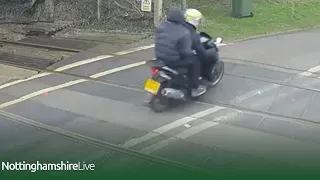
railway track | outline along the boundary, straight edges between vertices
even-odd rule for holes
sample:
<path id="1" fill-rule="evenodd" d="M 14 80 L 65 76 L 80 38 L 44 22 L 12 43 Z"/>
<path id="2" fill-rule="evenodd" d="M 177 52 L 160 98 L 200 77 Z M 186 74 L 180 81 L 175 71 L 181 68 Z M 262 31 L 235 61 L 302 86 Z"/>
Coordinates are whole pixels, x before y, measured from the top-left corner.
<path id="1" fill-rule="evenodd" d="M 19 55 L 8 53 L 0 53 L 0 63 L 21 68 L 35 71 L 40 72 L 44 70 L 48 67 L 52 65 L 58 61 L 51 59 L 46 59 L 31 57 Z"/>
<path id="2" fill-rule="evenodd" d="M 0 40 L 0 56 L 0 63 L 15 66 L 20 68 L 38 71 L 41 71 L 63 59 L 64 59 L 82 51 L 89 49 L 95 46 L 100 43 L 85 40 L 81 40 L 61 38 L 52 38 L 44 36 L 31 36 L 26 38 L 19 41 Z"/>
<path id="3" fill-rule="evenodd" d="M 225 57 L 220 57 L 224 62 L 228 62 L 240 65 L 246 66 L 259 67 L 257 68 L 267 69 L 275 71 L 282 72 L 289 74 L 296 75 L 302 73 L 304 73 L 306 70 L 297 69 L 285 67 L 269 64 L 265 63 L 250 61 L 242 59 L 233 58 Z M 318 72 L 312 72 L 312 75 L 308 76 L 310 78 L 314 78 L 312 77 L 317 76 L 316 78 L 318 78 L 319 75 L 320 77 L 320 73 Z"/>
<path id="4" fill-rule="evenodd" d="M 227 109 L 231 109 L 237 111 L 241 111 L 241 112 L 250 114 L 255 115 L 272 118 L 281 121 L 297 123 L 303 125 L 307 125 L 315 127 L 320 128 L 320 122 L 308 119 L 306 119 L 302 117 L 298 117 L 283 115 L 277 113 L 265 111 L 258 110 L 250 108 L 242 107 L 238 105 L 234 105 L 230 103 L 221 102 L 215 101 L 217 102 L 208 103 L 201 101 L 197 101 L 194 103 L 203 104 L 201 105 L 219 106 Z M 250 76 L 240 75 L 242 74 L 230 73 L 226 72 L 225 74 L 231 76 L 239 77 L 241 78 L 253 80 L 262 81 L 272 84 L 286 87 L 290 87 L 295 88 L 302 91 L 308 91 L 316 93 L 320 93 L 319 89 L 304 87 L 300 85 L 296 85 L 277 81 L 268 79 L 261 79 L 256 77 Z M 138 86 L 130 86 L 122 84 L 120 84 L 117 82 L 112 81 L 108 80 L 104 80 L 92 78 L 86 76 L 82 76 L 63 72 L 48 71 L 46 72 L 58 73 L 83 79 L 111 86 L 133 90 L 139 92 L 145 92 Z M 293 76 L 299 74 L 292 74 Z"/>
<path id="5" fill-rule="evenodd" d="M 12 121 L 18 123 L 30 126 L 37 128 L 70 138 L 87 144 L 99 147 L 119 153 L 140 159 L 159 164 L 169 167 L 185 171 L 192 173 L 196 173 L 208 177 L 212 177 L 213 175 L 207 172 L 201 170 L 195 167 L 184 164 L 174 161 L 158 157 L 145 154 L 116 145 L 96 139 L 76 133 L 60 128 L 48 125 L 29 119 L 16 115 L 0 110 L 0 115 L 7 118 Z"/>
<path id="6" fill-rule="evenodd" d="M 56 51 L 61 51 L 77 53 L 83 50 L 81 49 L 76 49 L 64 47 L 58 46 L 49 45 L 41 44 L 26 42 L 16 41 L 0 40 L 0 44 L 1 42 L 2 46 L 8 44 L 13 45 L 17 45 L 27 47 L 33 47 L 38 48 L 51 50 Z"/>
<path id="7" fill-rule="evenodd" d="M 302 126 L 307 126 L 316 128 L 320 130 L 320 122 L 314 120 L 306 119 L 302 117 L 297 117 L 266 111 L 260 110 L 244 107 L 230 103 L 215 101 L 208 103 L 210 102 L 205 102 L 202 100 L 197 100 L 199 101 L 194 101 L 194 103 L 211 107 L 220 107 L 227 110 L 231 110 L 234 112 L 232 113 L 228 113 L 224 116 L 227 117 L 231 116 L 230 117 L 234 115 L 241 114 L 255 115 L 264 118 L 269 118 L 279 122 L 284 122 L 296 124 Z M 257 132 L 261 132 L 285 137 L 298 140 L 302 140 L 311 142 L 316 144 L 320 144 L 320 140 L 312 140 L 305 137 L 295 137 L 273 132 L 271 133 L 263 130 L 259 130 L 257 126 L 255 129 L 254 129 L 246 127 L 241 127 L 242 128 L 252 130 Z M 136 87 L 123 85 L 117 84 L 119 83 L 114 84 L 112 84 L 116 82 L 111 82 L 107 83 L 105 81 L 102 83 L 112 86 L 128 89 L 135 90 L 135 91 L 144 92 L 141 88 L 142 87 Z M 229 126 L 240 127 L 238 126 L 234 125 L 220 121 L 216 121 L 220 124 L 224 124 Z M 200 118 L 198 118 L 204 121 L 210 121 Z M 259 119 L 256 120 L 259 121 Z"/>
<path id="8" fill-rule="evenodd" d="M 170 168 L 175 168 L 173 169 L 181 170 L 187 173 L 192 173 L 192 175 L 197 175 L 199 179 L 199 177 L 212 178 L 222 178 L 221 175 L 217 175 L 216 172 L 212 171 L 208 172 L 200 169 L 200 168 L 184 164 L 179 162 L 156 156 L 152 156 L 133 150 L 129 149 L 103 141 L 93 138 L 60 128 L 40 123 L 36 121 L 23 117 L 0 110 L 0 115 L 8 119 L 13 122 L 28 126 L 33 127 L 60 135 L 64 136 L 64 137 L 78 141 L 86 144 L 91 145 L 102 148 L 106 150 L 128 156 L 136 158 L 145 161 L 157 164 L 160 164 Z M 216 151 L 236 154 L 240 156 L 249 157 L 255 158 L 267 163 L 285 163 L 277 160 L 270 160 L 263 157 L 258 156 L 241 152 L 231 151 L 225 150 L 218 147 L 211 147 Z M 288 162 L 286 164 L 296 168 L 301 166 Z M 180 140 L 184 141 L 183 139 Z"/>
<path id="9" fill-rule="evenodd" d="M 42 129 L 79 141 L 92 145 L 100 147 L 117 152 L 123 154 L 132 156 L 141 159 L 152 162 L 161 164 L 169 167 L 176 168 L 190 172 L 196 172 L 202 175 L 203 174 L 207 176 L 211 176 L 211 173 L 201 171 L 197 168 L 183 164 L 173 161 L 157 157 L 151 156 L 135 151 L 123 148 L 119 146 L 102 141 L 69 131 L 60 128 L 47 125 L 19 116 L 9 113 L 0 110 L 0 115 L 6 117 L 15 122 Z M 302 118 L 296 118 L 288 116 L 281 115 L 273 113 L 255 110 L 241 107 L 234 105 L 218 102 L 211 103 L 207 103 L 200 101 L 196 101 L 196 103 L 208 105 L 213 106 L 220 106 L 226 108 L 242 111 L 247 113 L 259 115 L 261 116 L 274 118 L 280 121 L 288 121 L 296 123 L 306 124 L 320 128 L 320 123 L 312 121 L 307 120 Z M 106 83 L 105 81 L 99 81 L 97 82 Z M 142 90 L 137 88 L 137 92 Z M 225 124 L 223 121 L 221 124 Z M 254 131 L 259 131 L 258 129 Z M 296 138 L 290 137 L 294 139 Z M 314 142 L 319 143 L 320 142 Z"/>
<path id="10" fill-rule="evenodd" d="M 0 63 L 26 69 L 37 71 L 39 72 L 56 63 L 61 60 L 74 54 L 82 51 L 85 49 L 79 49 L 67 47 L 65 46 L 72 46 L 72 44 L 78 44 L 73 42 L 67 44 L 68 40 L 59 41 L 59 40 L 54 41 L 54 38 L 40 37 L 31 37 L 25 39 L 21 41 L 0 40 L 0 47 L 2 47 L 0 54 Z"/>
<path id="11" fill-rule="evenodd" d="M 0 62 L 10 65 L 31 70 L 39 72 L 44 72 L 61 74 L 76 77 L 93 81 L 100 83 L 106 83 L 106 81 L 88 77 L 89 76 L 85 76 L 59 71 L 49 70 L 44 67 L 46 67 L 54 63 L 53 61 L 45 60 L 44 61 L 48 61 L 41 66 L 34 65 L 33 63 L 25 64 L 13 63 L 16 61 L 9 61 L 11 60 L 5 61 L 1 60 L 1 53 L 0 56 Z M 316 93 L 320 93 L 320 89 L 308 87 L 309 86 L 304 86 L 300 84 L 291 83 L 288 81 L 275 80 L 266 78 L 262 78 L 243 74 L 239 73 L 229 72 L 225 72 L 225 75 L 227 75 L 241 78 L 246 79 L 259 81 L 283 86 L 288 87 L 315 92 Z M 305 71 L 294 69 L 282 68 L 283 70 L 277 72 L 284 72 L 290 74 L 292 77 L 297 76 L 301 76 L 297 73 L 293 73 L 297 72 L 301 73 Z M 7 56 L 7 59 L 11 58 L 26 58 L 23 56 L 19 56 L 10 54 L 6 54 L 3 56 Z M 238 64 L 248 67 L 252 68 L 256 66 L 251 64 Z M 307 78 L 320 80 L 318 76 L 309 76 L 305 78 Z M 42 61 L 44 59 L 29 58 L 35 60 Z M 270 67 L 274 67 L 279 68 L 281 68 L 277 66 L 269 65 Z M 132 88 L 141 88 L 138 86 L 134 87 Z M 107 81 L 112 83 L 116 83 L 117 82 Z M 295 72 L 287 72 L 289 71 L 293 71 Z"/>
<path id="12" fill-rule="evenodd" d="M 122 148 L 118 146 L 87 137 L 66 130 L 51 126 L 47 125 L 5 112 L 0 110 L 0 115 L 4 116 L 11 119 L 13 121 L 35 127 L 39 128 L 62 135 L 80 141 L 90 144 L 119 152 L 128 155 L 136 157 L 150 161 L 162 164 L 172 167 L 181 169 L 189 171 L 195 171 L 200 173 L 204 173 L 196 168 L 192 167 L 172 161 L 156 157 L 150 156 L 134 151 Z M 287 121 L 297 123 L 304 125 L 308 125 L 320 128 L 320 124 L 319 122 L 306 119 L 283 115 L 275 113 L 263 111 L 242 107 L 228 103 L 218 102 L 207 103 L 202 101 L 196 101 L 196 103 L 208 105 L 213 106 L 220 106 L 226 108 L 233 109 L 237 111 L 241 111 L 252 114 L 273 118 L 279 121 Z M 297 88 L 303 90 L 311 91 L 316 93 L 320 93 L 320 90 L 316 89 L 298 86 L 273 80 L 263 79 L 252 76 L 248 76 L 234 73 L 230 73 L 226 72 L 227 75 L 250 79 L 254 80 L 263 81 L 274 84 L 279 84 L 279 85 Z M 114 84 L 114 82 L 105 81 L 76 75 L 63 72 L 47 71 L 49 72 L 60 73 L 81 78 L 88 79 L 97 82 L 109 85 L 114 85 L 118 87 L 128 88 L 133 89 L 137 91 L 142 91 L 140 87 L 136 87 Z M 301 70 L 289 69 L 275 66 L 273 67 L 277 68 L 281 68 L 285 71 L 289 71 L 302 72 Z M 300 74 L 292 73 L 292 75 L 298 75 Z M 253 67 L 247 64 L 245 64 L 248 66 Z M 272 69 L 273 66 L 269 65 Z M 220 123 L 223 124 L 223 122 Z"/>
<path id="13" fill-rule="evenodd" d="M 230 104 L 221 102 L 215 102 L 214 104 L 197 101 L 197 103 L 224 107 L 242 111 L 252 114 L 260 115 L 264 116 L 278 119 L 284 121 L 293 121 L 301 123 L 305 123 L 314 126 L 320 127 L 320 123 L 319 122 L 302 118 L 298 118 L 289 116 L 286 116 L 270 112 L 266 112 L 242 107 L 235 105 Z M 65 72 L 61 71 L 58 72 L 53 70 L 48 70 L 44 68 L 30 67 L 27 68 L 34 71 L 61 74 L 91 81 L 99 83 L 133 90 L 138 91 L 144 91 L 138 86 L 133 86 L 123 85 L 113 81 L 107 80 L 103 80 L 75 74 Z M 320 89 L 307 87 L 300 84 L 297 84 L 269 79 L 265 78 L 259 78 L 254 76 L 250 76 L 236 73 L 225 72 L 225 75 L 227 75 L 241 78 L 246 79 L 259 81 L 281 86 L 294 88 L 305 91 L 309 91 L 315 93 L 320 93 Z M 291 76 L 298 76 L 300 75 L 292 72 Z M 14 64 L 14 66 L 25 68 L 27 67 L 21 66 Z M 320 78 L 314 77 L 307 77 L 313 79 L 318 79 Z M 253 66 L 247 64 L 248 68 Z M 294 70 L 297 71 L 301 70 Z"/>
<path id="14" fill-rule="evenodd" d="M 92 78 L 85 76 L 63 72 L 57 72 L 53 70 L 47 70 L 46 67 L 54 63 L 49 61 L 43 62 L 43 59 L 39 59 L 38 61 L 42 61 L 43 64 L 39 65 L 38 66 L 31 62 L 29 64 L 23 63 L 25 64 L 13 63 L 19 61 L 11 61 L 9 60 L 5 61 L 1 60 L 2 56 L 6 56 L 6 59 L 21 58 L 21 59 L 26 57 L 20 57 L 16 55 L 10 55 L 6 54 L 2 55 L 0 53 L 0 62 L 10 65 L 28 69 L 33 71 L 54 73 L 66 75 L 79 78 L 88 80 L 108 85 L 113 85 L 117 86 L 138 91 L 142 91 L 140 86 L 134 86 L 120 85 L 116 82 L 111 81 Z M 257 114 L 271 117 L 276 118 L 281 120 L 301 122 L 302 123 L 307 123 L 314 126 L 320 127 L 320 123 L 319 122 L 306 119 L 287 116 L 285 116 L 269 112 L 266 112 L 245 108 L 234 105 L 229 104 L 220 102 L 216 102 L 210 105 L 216 105 L 234 109 L 247 112 L 253 114 Z M 259 77 L 246 75 L 238 73 L 230 72 L 225 72 L 226 75 L 237 77 L 245 79 L 254 80 L 259 81 L 286 87 L 296 88 L 296 89 L 308 91 L 316 93 L 320 93 L 320 89 L 307 87 L 300 84 L 296 84 L 284 81 L 275 80 L 266 78 L 261 78 Z M 262 63 L 250 62 L 245 60 L 239 59 L 234 59 L 225 57 L 221 57 L 228 60 L 225 62 L 231 62 L 235 64 L 250 67 L 261 67 L 272 70 L 276 69 L 276 71 L 280 72 L 284 72 L 289 74 L 294 77 L 298 77 L 300 72 L 301 73 L 305 71 L 301 70 L 288 68 L 272 65 L 267 65 Z M 320 80 L 317 73 L 312 73 L 316 76 L 308 76 L 307 78 Z M 202 102 L 196 102 L 203 104 L 209 104 Z M 37 60 L 35 57 L 30 59 Z"/>
<path id="15" fill-rule="evenodd" d="M 65 72 L 61 71 L 57 72 L 58 71 L 49 70 L 45 68 L 55 62 L 49 61 L 43 62 L 43 59 L 39 59 L 38 61 L 42 61 L 43 64 L 39 65 L 38 66 L 31 62 L 29 64 L 25 64 L 13 63 L 16 61 L 2 61 L 0 53 L 0 61 L 6 64 L 39 72 L 44 72 L 60 74 L 75 77 L 80 79 L 84 79 L 95 82 L 108 85 L 115 85 L 121 87 L 138 91 L 142 91 L 140 86 L 134 86 L 120 85 L 116 82 L 111 81 L 107 80 L 103 80 L 75 74 Z M 289 87 L 301 90 L 309 91 L 315 93 L 320 93 L 320 89 L 306 86 L 299 84 L 292 83 L 288 81 L 275 80 L 266 78 L 263 78 L 231 72 L 225 72 L 225 75 L 246 79 L 258 81 L 277 85 L 285 87 Z M 296 119 L 294 120 L 315 124 L 320 127 L 318 122 L 300 118 L 295 118 L 287 116 L 283 116 L 271 113 L 266 113 L 249 109 L 239 107 L 228 104 L 221 103 L 217 102 L 219 105 L 245 111 L 252 113 L 264 114 L 270 116 L 283 119 Z M 302 70 L 292 69 L 280 67 L 272 65 L 268 65 L 269 69 L 276 68 L 282 68 L 281 72 L 289 73 L 293 77 L 299 77 L 300 75 L 293 72 L 303 72 Z M 251 68 L 257 66 L 250 63 L 240 64 Z M 3 56 L 7 56 L 8 60 L 11 56 L 17 58 L 24 58 L 26 57 L 21 57 L 14 55 L 14 56 L 6 54 Z M 320 80 L 317 76 L 309 76 L 307 78 Z M 35 57 L 30 59 L 37 60 Z M 253 64 L 259 64 L 258 62 Z M 289 71 L 295 71 L 290 73 Z M 236 61 L 241 61 L 237 59 Z M 239 63 L 234 63 L 237 64 Z"/>
<path id="16" fill-rule="evenodd" d="M 210 103 L 206 103 L 201 101 L 196 101 L 196 103 L 208 105 L 219 106 L 223 106 L 221 107 L 242 111 L 247 113 L 259 115 L 277 119 L 283 121 L 290 121 L 292 122 L 306 124 L 317 127 L 320 127 L 320 122 L 307 119 L 290 116 L 283 115 L 275 113 L 257 110 L 238 106 L 239 105 L 233 105 L 229 103 L 217 102 Z M 225 72 L 225 75 L 227 75 L 241 78 L 246 79 L 260 81 L 275 85 L 286 87 L 294 88 L 298 90 L 305 91 L 307 91 L 315 93 L 320 93 L 320 89 L 307 87 L 308 86 L 304 86 L 301 84 L 297 84 L 269 79 L 265 78 L 259 78 L 254 76 L 250 76 L 236 73 L 229 72 Z M 104 80 L 92 79 L 93 81 L 115 86 L 142 92 L 144 92 L 141 88 L 140 86 L 136 86 L 130 85 L 130 86 L 122 84 L 109 80 Z M 315 80 L 320 80 L 318 77 L 313 77 L 309 76 L 311 77 L 306 77 Z M 294 73 L 290 75 L 297 77 L 301 75 Z M 302 72 L 304 72 L 300 70 L 296 70 L 294 71 Z M 253 67 L 249 65 L 245 66 L 251 67 Z M 293 70 L 295 69 L 290 69 Z"/>

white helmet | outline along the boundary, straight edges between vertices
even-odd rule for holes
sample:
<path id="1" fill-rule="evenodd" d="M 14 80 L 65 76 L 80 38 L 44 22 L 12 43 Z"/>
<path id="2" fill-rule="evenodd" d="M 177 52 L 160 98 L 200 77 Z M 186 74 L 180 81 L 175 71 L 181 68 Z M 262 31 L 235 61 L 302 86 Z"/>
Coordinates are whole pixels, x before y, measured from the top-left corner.
<path id="1" fill-rule="evenodd" d="M 200 23 L 200 22 L 202 18 L 203 17 L 201 12 L 196 9 L 186 9 L 185 12 L 184 17 L 185 15 L 185 21 L 189 23 L 195 27 L 196 29 Z"/>

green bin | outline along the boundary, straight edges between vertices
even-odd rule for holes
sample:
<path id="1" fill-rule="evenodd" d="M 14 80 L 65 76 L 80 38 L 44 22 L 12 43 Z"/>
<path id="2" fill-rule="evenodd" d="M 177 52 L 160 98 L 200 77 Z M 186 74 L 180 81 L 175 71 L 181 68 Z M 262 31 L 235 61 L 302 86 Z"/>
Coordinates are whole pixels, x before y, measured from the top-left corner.
<path id="1" fill-rule="evenodd" d="M 232 0 L 232 17 L 236 18 L 240 18 L 253 17 L 253 5 L 252 0 Z"/>

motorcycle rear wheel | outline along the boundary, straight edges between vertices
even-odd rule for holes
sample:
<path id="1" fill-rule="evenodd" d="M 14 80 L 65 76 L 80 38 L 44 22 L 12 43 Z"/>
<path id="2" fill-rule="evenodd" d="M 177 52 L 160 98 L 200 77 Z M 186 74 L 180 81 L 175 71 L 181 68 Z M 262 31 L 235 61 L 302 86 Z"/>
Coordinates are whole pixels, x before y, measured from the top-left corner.
<path id="1" fill-rule="evenodd" d="M 149 104 L 150 104 L 151 109 L 155 112 L 159 113 L 165 111 L 169 106 L 169 101 L 160 97 L 156 96 L 153 96 Z"/>

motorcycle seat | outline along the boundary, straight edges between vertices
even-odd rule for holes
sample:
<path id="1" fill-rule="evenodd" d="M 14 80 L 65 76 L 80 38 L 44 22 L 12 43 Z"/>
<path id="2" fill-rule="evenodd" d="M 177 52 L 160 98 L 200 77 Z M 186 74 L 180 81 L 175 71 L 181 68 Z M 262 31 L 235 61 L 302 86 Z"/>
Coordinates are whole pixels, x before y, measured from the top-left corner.
<path id="1" fill-rule="evenodd" d="M 151 66 L 154 68 L 161 68 L 167 65 L 162 61 L 157 61 L 159 60 L 155 61 L 153 65 Z"/>
<path id="2" fill-rule="evenodd" d="M 188 68 L 174 68 L 175 72 L 176 71 L 180 74 L 184 74 L 188 73 Z"/>
<path id="3" fill-rule="evenodd" d="M 151 66 L 154 68 L 156 68 L 166 70 L 176 74 L 176 73 L 181 74 L 186 74 L 188 72 L 188 68 L 182 68 L 184 67 L 178 68 L 170 68 L 162 61 L 157 61 Z"/>

